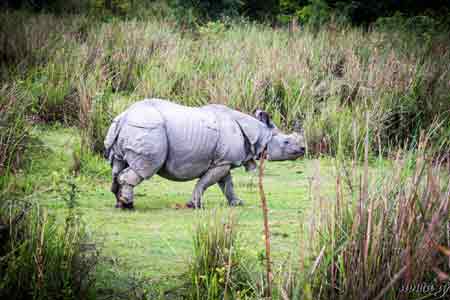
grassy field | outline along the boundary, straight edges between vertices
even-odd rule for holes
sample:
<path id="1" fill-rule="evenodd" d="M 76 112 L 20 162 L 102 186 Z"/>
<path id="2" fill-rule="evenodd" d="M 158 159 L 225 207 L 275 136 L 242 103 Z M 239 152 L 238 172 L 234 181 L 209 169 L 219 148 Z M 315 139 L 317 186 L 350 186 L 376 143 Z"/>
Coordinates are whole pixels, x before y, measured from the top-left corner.
<path id="1" fill-rule="evenodd" d="M 89 239 L 101 252 L 96 271 L 97 297 L 120 297 L 122 292 L 129 296 L 130 289 L 148 287 L 167 294 L 161 299 L 179 299 L 177 295 L 170 297 L 170 291 L 176 291 L 185 284 L 186 276 L 193 253 L 193 237 L 199 224 L 204 223 L 214 215 L 226 222 L 228 216 L 233 215 L 237 220 L 238 244 L 250 261 L 247 266 L 253 272 L 261 274 L 264 254 L 264 241 L 257 173 L 247 173 L 242 169 L 236 169 L 233 173 L 236 190 L 246 204 L 242 207 L 228 208 L 218 187 L 211 187 L 204 196 L 205 210 L 195 210 L 180 208 L 189 198 L 195 182 L 172 182 L 157 176 L 141 184 L 136 190 L 136 211 L 125 211 L 114 208 L 115 199 L 109 191 L 110 181 L 110 167 L 102 157 L 95 155 L 86 155 L 79 174 L 75 176 L 74 166 L 77 160 L 77 153 L 80 149 L 80 136 L 77 128 L 69 127 L 40 125 L 33 128 L 32 135 L 41 141 L 31 149 L 29 165 L 16 178 L 14 184 L 30 197 L 38 198 L 41 206 L 63 227 L 68 211 L 66 197 L 68 183 L 76 186 L 76 208 L 87 228 Z M 286 162 L 267 162 L 264 180 L 269 206 L 273 270 L 282 279 L 287 266 L 294 269 L 309 268 L 318 251 L 330 236 L 326 232 L 336 206 L 337 192 L 343 168 L 337 168 L 338 160 L 324 157 L 319 159 L 308 159 Z M 371 161 L 368 171 L 371 193 L 376 197 L 382 178 L 389 178 L 393 173 L 392 161 L 382 159 Z M 403 176 L 411 176 L 413 172 L 407 168 Z M 360 172 L 363 168 L 357 165 L 353 172 Z M 352 197 L 347 189 L 342 189 L 347 196 Z M 444 188 L 448 178 L 443 176 Z M 304 296 L 300 299 L 311 299 Z"/>
<path id="2" fill-rule="evenodd" d="M 214 186 L 207 190 L 204 198 L 205 210 L 178 209 L 190 197 L 195 181 L 181 183 L 169 181 L 157 176 L 139 186 L 136 190 L 136 210 L 131 212 L 114 209 L 115 199 L 109 191 L 110 183 L 109 164 L 100 157 L 92 156 L 81 176 L 75 177 L 69 175 L 73 165 L 73 153 L 79 146 L 79 137 L 75 128 L 51 127 L 37 127 L 32 134 L 40 137 L 42 143 L 33 152 L 33 159 L 28 171 L 23 177 L 23 182 L 33 182 L 30 192 L 40 196 L 41 202 L 51 214 L 64 216 L 67 206 L 62 196 L 65 184 L 69 181 L 76 184 L 78 192 L 77 205 L 91 234 L 91 238 L 99 245 L 103 259 L 99 271 L 104 280 L 99 280 L 99 288 L 110 288 L 117 276 L 127 278 L 150 278 L 164 285 L 164 279 L 169 277 L 173 280 L 185 273 L 192 254 L 192 238 L 197 224 L 215 213 L 224 217 L 232 213 L 237 219 L 239 240 L 248 255 L 257 261 L 264 251 L 262 216 L 257 184 L 258 180 L 257 173 L 246 173 L 242 168 L 232 171 L 237 192 L 245 202 L 244 207 L 228 208 L 219 188 Z M 271 162 L 266 164 L 265 180 L 265 190 L 269 201 L 272 242 L 275 269 L 290 260 L 298 258 L 299 246 L 306 248 L 311 246 L 304 233 L 313 213 L 311 199 L 312 187 L 319 188 L 322 195 L 333 194 L 333 163 L 329 158 L 319 160 L 300 160 L 289 162 Z M 320 175 L 321 187 L 317 187 Z"/>
<path id="3" fill-rule="evenodd" d="M 300 124 L 304 127 L 307 144 L 307 158 L 293 162 L 267 163 L 264 181 L 268 201 L 276 299 L 311 299 L 371 299 L 379 295 L 385 299 L 401 298 L 401 287 L 412 282 L 433 282 L 450 273 L 448 258 L 450 239 L 440 228 L 447 225 L 450 184 L 448 179 L 450 138 L 450 58 L 449 35 L 444 33 L 422 34 L 376 26 L 368 30 L 330 23 L 319 29 L 304 27 L 294 31 L 239 19 L 218 21 L 184 27 L 169 19 L 134 20 L 117 18 L 98 20 L 86 15 L 57 16 L 8 11 L 0 15 L 3 25 L 0 38 L 7 64 L 0 65 L 0 269 L 0 297 L 12 298 L 16 295 L 32 295 L 36 298 L 84 299 L 89 288 L 77 276 L 86 272 L 83 247 L 91 243 L 101 252 L 94 276 L 98 294 L 120 298 L 121 292 L 145 282 L 165 291 L 182 287 L 202 289 L 197 295 L 181 293 L 186 299 L 203 299 L 206 292 L 211 300 L 222 299 L 226 290 L 223 281 L 214 288 L 194 281 L 223 279 L 223 269 L 229 262 L 221 257 L 214 257 L 209 265 L 192 268 L 193 262 L 204 262 L 193 245 L 201 227 L 214 217 L 222 219 L 221 234 L 227 235 L 225 225 L 230 215 L 237 219 L 237 241 L 247 261 L 237 261 L 257 277 L 250 280 L 257 288 L 241 299 L 257 299 L 265 295 L 263 219 L 258 192 L 258 176 L 239 169 L 233 171 L 235 186 L 245 206 L 229 209 L 218 187 L 211 187 L 205 194 L 205 210 L 195 210 L 180 208 L 190 197 L 195 182 L 175 183 L 156 176 L 136 188 L 136 211 L 122 211 L 114 208 L 115 200 L 110 191 L 110 167 L 100 155 L 105 135 L 113 117 L 135 101 L 148 97 L 165 98 L 184 105 L 198 106 L 208 103 L 219 103 L 249 113 L 258 108 L 267 110 L 276 124 L 287 131 Z M 212 250 L 232 251 L 214 240 Z M 242 289 L 235 286 L 231 292 L 235 297 Z M 201 246 L 207 245 L 207 235 L 202 235 Z"/>

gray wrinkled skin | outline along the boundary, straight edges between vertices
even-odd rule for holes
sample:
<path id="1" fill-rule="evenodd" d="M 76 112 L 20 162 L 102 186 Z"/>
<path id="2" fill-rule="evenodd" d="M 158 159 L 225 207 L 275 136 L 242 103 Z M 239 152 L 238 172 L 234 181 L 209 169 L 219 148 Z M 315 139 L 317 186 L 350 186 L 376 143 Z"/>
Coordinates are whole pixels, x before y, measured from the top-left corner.
<path id="1" fill-rule="evenodd" d="M 221 105 L 212 104 L 201 107 L 188 107 L 159 99 L 148 99 L 134 104 L 114 119 L 105 138 L 105 155 L 111 164 L 113 181 L 111 190 L 116 196 L 117 202 L 116 207 L 133 208 L 133 187 L 156 174 L 168 179 L 178 181 L 186 181 L 199 178 L 188 206 L 201 208 L 201 198 L 204 191 L 210 186 L 217 183 L 223 192 L 230 205 L 243 204 L 234 191 L 230 170 L 243 165 L 248 171 L 257 167 L 255 162 L 266 148 L 268 160 L 292 160 L 304 155 L 305 145 L 303 133 L 284 134 L 273 124 L 266 112 L 258 110 L 254 117 Z"/>

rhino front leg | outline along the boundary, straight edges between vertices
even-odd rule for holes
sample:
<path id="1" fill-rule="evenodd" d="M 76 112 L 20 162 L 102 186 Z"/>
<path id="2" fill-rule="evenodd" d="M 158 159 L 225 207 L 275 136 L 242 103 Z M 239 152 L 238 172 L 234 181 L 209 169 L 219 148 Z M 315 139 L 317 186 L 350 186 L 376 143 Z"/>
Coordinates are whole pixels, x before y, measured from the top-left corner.
<path id="1" fill-rule="evenodd" d="M 218 183 L 223 193 L 228 201 L 229 206 L 234 206 L 243 205 L 243 201 L 239 199 L 235 193 L 233 185 L 231 173 L 229 171 L 228 174 L 219 181 Z"/>
<path id="2" fill-rule="evenodd" d="M 208 170 L 199 180 L 195 186 L 190 202 L 187 203 L 187 206 L 193 208 L 201 208 L 202 204 L 201 203 L 201 199 L 203 194 L 206 189 L 212 185 L 217 183 L 229 173 L 231 167 L 228 165 L 221 166 L 217 166 Z"/>

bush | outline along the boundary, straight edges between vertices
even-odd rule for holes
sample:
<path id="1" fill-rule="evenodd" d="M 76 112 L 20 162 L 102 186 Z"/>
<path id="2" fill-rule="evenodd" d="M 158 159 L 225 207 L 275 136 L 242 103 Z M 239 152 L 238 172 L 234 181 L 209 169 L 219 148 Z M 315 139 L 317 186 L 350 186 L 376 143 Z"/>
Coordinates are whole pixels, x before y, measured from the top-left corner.
<path id="1" fill-rule="evenodd" d="M 448 24 L 440 20 L 427 15 L 408 16 L 397 11 L 395 14 L 389 17 L 380 17 L 375 21 L 374 26 L 379 28 L 383 30 L 396 31 L 400 30 L 403 31 L 418 35 L 427 35 L 438 34 L 449 30 Z"/>
<path id="2" fill-rule="evenodd" d="M 300 21 L 305 24 L 308 24 L 314 27 L 317 27 L 326 23 L 330 22 L 332 12 L 326 1 L 322 0 L 311 0 L 309 4 L 303 7 L 296 13 Z"/>

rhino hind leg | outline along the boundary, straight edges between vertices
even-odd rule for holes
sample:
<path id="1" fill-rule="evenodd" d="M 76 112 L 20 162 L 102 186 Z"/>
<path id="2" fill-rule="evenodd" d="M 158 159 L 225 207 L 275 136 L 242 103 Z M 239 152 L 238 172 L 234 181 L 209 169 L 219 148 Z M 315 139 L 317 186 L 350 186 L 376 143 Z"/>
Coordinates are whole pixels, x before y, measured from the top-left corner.
<path id="1" fill-rule="evenodd" d="M 118 181 L 118 177 L 121 172 L 128 167 L 128 165 L 125 160 L 121 160 L 114 158 L 112 162 L 112 179 L 111 192 L 115 195 L 116 199 L 116 208 L 122 207 L 122 204 L 121 204 L 119 199 L 120 193 L 119 194 L 120 189 L 120 185 Z"/>
<path id="2" fill-rule="evenodd" d="M 231 173 L 229 171 L 228 174 L 220 180 L 219 180 L 218 184 L 226 198 L 228 202 L 229 206 L 239 206 L 244 204 L 242 200 L 238 198 L 234 190 Z"/>
<path id="3" fill-rule="evenodd" d="M 143 181 L 144 178 L 134 171 L 132 168 L 128 167 L 119 174 L 118 178 L 118 182 L 120 186 L 120 189 L 118 193 L 118 205 L 115 207 L 133 209 L 134 207 L 133 203 L 134 199 L 134 187 Z"/>
<path id="4" fill-rule="evenodd" d="M 230 165 L 223 165 L 221 166 L 217 166 L 210 169 L 198 180 L 193 191 L 191 200 L 187 203 L 187 207 L 194 208 L 201 208 L 202 206 L 201 200 L 203 194 L 206 189 L 212 185 L 217 183 L 229 173 L 230 169 Z"/>
<path id="5" fill-rule="evenodd" d="M 149 154 L 145 153 L 139 153 L 129 150 L 124 154 L 124 161 L 126 161 L 128 167 L 123 170 L 119 175 L 117 181 L 119 185 L 118 198 L 118 205 L 115 207 L 130 209 L 134 209 L 134 188 L 144 180 L 152 177 L 161 168 L 164 163 L 166 155 L 166 144 L 159 144 L 160 147 L 155 147 L 153 153 Z"/>

